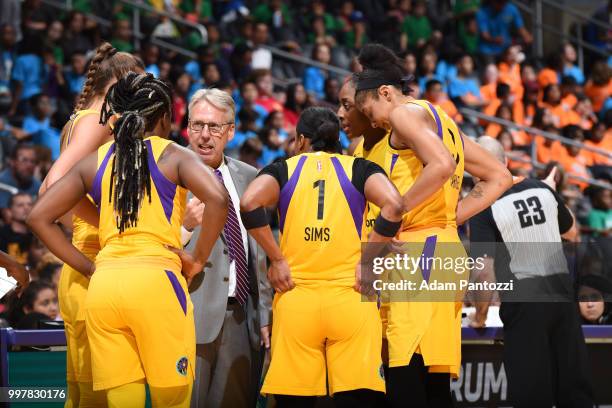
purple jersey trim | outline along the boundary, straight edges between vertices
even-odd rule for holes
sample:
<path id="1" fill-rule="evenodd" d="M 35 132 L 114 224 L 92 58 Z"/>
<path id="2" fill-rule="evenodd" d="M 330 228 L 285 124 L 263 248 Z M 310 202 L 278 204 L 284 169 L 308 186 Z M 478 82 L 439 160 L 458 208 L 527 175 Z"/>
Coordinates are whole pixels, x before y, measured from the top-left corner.
<path id="1" fill-rule="evenodd" d="M 354 223 L 359 237 L 361 238 L 362 227 L 366 201 L 364 196 L 355 188 L 347 176 L 340 162 L 336 157 L 332 157 L 331 160 L 335 170 L 342 189 L 349 206 Z"/>
<path id="2" fill-rule="evenodd" d="M 426 238 L 423 249 L 421 257 L 421 263 L 423 279 L 427 282 L 429 282 L 430 275 L 431 271 L 431 263 L 429 259 L 433 258 L 437 241 L 437 235 L 433 235 Z"/>
<path id="3" fill-rule="evenodd" d="M 103 176 L 111 156 L 114 152 L 115 148 L 115 144 L 112 144 L 108 150 L 96 173 L 89 195 L 91 196 L 99 211 L 100 211 L 101 197 L 101 189 Z"/>
<path id="4" fill-rule="evenodd" d="M 185 315 L 187 310 L 187 301 L 186 296 L 177 278 L 174 273 L 166 269 L 165 271 L 174 291 L 176 296 Z"/>
<path id="5" fill-rule="evenodd" d="M 147 146 L 147 154 L 149 170 L 151 178 L 154 184 L 161 202 L 166 218 L 170 223 L 173 210 L 173 203 L 176 192 L 176 185 L 167 179 L 161 172 L 158 167 L 153 154 L 152 144 L 150 140 L 146 140 L 145 142 Z"/>
<path id="6" fill-rule="evenodd" d="M 391 174 L 394 168 L 399 157 L 399 155 L 397 154 L 392 154 L 391 166 L 390 167 L 389 175 Z"/>
<path id="7" fill-rule="evenodd" d="M 434 116 L 437 126 L 437 133 L 440 138 L 443 138 L 443 132 L 441 120 L 436 110 L 432 104 L 428 102 L 426 102 Z"/>
<path id="8" fill-rule="evenodd" d="M 297 165 L 293 173 L 288 181 L 285 185 L 280 192 L 279 203 L 278 207 L 279 217 L 279 226 L 281 233 L 283 230 L 288 207 L 294 192 L 302 170 L 304 164 L 307 158 L 306 156 L 302 156 L 299 160 Z"/>

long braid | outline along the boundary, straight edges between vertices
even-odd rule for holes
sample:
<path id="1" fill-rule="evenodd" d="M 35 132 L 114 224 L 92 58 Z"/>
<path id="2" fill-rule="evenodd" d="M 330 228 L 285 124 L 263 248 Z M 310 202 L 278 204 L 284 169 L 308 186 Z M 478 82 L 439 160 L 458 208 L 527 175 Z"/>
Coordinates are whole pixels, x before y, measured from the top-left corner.
<path id="1" fill-rule="evenodd" d="M 76 103 L 74 111 L 82 110 L 87 104 L 92 95 L 95 79 L 95 75 L 101 63 L 108 57 L 113 55 L 118 51 L 109 43 L 104 41 L 97 49 L 90 63 L 86 78 L 78 102 Z"/>
<path id="2" fill-rule="evenodd" d="M 152 129 L 163 114 L 171 112 L 171 93 L 169 87 L 161 81 L 156 79 L 150 74 L 137 75 L 131 71 L 127 76 L 121 79 L 109 89 L 102 108 L 100 122 L 104 125 L 116 113 L 119 117 L 114 126 L 113 133 L 115 141 L 115 152 L 112 163 L 112 170 L 109 191 L 109 202 L 113 202 L 116 218 L 117 227 L 121 233 L 127 228 L 137 225 L 139 211 L 145 195 L 151 203 L 151 180 L 148 162 L 148 149 L 144 139 L 145 131 Z"/>

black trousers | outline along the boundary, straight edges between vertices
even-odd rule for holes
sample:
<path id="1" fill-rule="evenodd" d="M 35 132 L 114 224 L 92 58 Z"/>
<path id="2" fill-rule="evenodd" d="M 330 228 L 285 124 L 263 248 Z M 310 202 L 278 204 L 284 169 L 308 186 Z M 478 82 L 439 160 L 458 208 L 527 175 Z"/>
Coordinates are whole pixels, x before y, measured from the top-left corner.
<path id="1" fill-rule="evenodd" d="M 508 381 L 510 400 L 515 408 L 527 407 L 531 408 L 556 406 L 558 408 L 568 407 L 577 408 L 593 406 L 589 363 L 584 337 L 581 329 L 576 302 L 558 302 L 536 303 L 502 302 L 500 316 L 504 324 L 504 363 Z"/>

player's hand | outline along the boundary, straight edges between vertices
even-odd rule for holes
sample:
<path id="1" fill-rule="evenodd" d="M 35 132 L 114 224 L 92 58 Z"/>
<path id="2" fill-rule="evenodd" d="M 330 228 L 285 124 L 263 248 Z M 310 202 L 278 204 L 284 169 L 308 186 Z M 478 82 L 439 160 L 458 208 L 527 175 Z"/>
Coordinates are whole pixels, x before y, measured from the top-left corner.
<path id="1" fill-rule="evenodd" d="M 197 197 L 192 197 L 189 201 L 186 206 L 184 217 L 183 224 L 186 230 L 191 231 L 196 227 L 202 223 L 202 218 L 205 204 L 200 201 Z"/>
<path id="2" fill-rule="evenodd" d="M 482 316 L 484 315 L 474 312 L 473 312 L 468 315 L 469 325 L 469 327 L 476 328 L 482 328 L 486 327 L 486 315 Z"/>
<path id="3" fill-rule="evenodd" d="M 265 325 L 267 326 L 262 326 L 260 329 L 260 345 L 265 347 L 267 349 L 271 348 L 270 347 L 270 325 Z"/>
<path id="4" fill-rule="evenodd" d="M 290 270 L 287 261 L 284 259 L 276 261 L 272 261 L 272 262 L 268 271 L 268 278 L 270 283 L 275 290 L 277 292 L 281 293 L 289 291 L 295 287 L 295 285 L 291 278 Z"/>
<path id="5" fill-rule="evenodd" d="M 365 268 L 361 263 L 357 263 L 355 271 L 355 279 L 354 290 L 363 295 L 367 296 L 371 296 L 375 294 L 375 291 L 373 285 L 373 274 L 371 270 L 366 266 Z"/>
<path id="6" fill-rule="evenodd" d="M 546 177 L 546 178 L 542 180 L 542 181 L 554 190 L 556 190 L 556 180 L 557 170 L 557 166 L 554 166 Z"/>
<path id="7" fill-rule="evenodd" d="M 29 272 L 24 266 L 16 262 L 8 266 L 6 266 L 7 274 L 12 277 L 17 281 L 17 285 L 14 291 L 19 295 L 28 287 L 30 280 Z"/>
<path id="8" fill-rule="evenodd" d="M 166 248 L 178 255 L 181 261 L 182 265 L 182 270 L 181 272 L 187 283 L 187 286 L 189 286 L 194 277 L 203 270 L 204 264 L 196 261 L 192 254 L 182 249 L 180 250 L 176 248 L 172 247 L 166 246 Z"/>
<path id="9" fill-rule="evenodd" d="M 403 254 L 407 252 L 404 248 L 404 246 L 405 242 L 400 240 L 396 238 L 392 238 L 392 239 L 388 245 L 389 252 L 395 253 L 398 254 Z"/>

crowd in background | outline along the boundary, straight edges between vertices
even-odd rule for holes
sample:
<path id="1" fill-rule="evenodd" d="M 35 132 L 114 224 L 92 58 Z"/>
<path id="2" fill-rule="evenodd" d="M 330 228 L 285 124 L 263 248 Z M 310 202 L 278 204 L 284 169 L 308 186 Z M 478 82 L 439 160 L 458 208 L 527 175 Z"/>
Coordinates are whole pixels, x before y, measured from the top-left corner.
<path id="1" fill-rule="evenodd" d="M 56 280 L 60 263 L 32 236 L 24 222 L 44 176 L 60 152 L 60 131 L 70 115 L 85 80 L 87 65 L 95 46 L 104 38 L 119 50 L 139 54 L 148 72 L 173 84 L 173 140 L 187 145 L 187 106 L 190 96 L 201 87 L 217 87 L 231 93 L 237 103 L 236 133 L 225 153 L 259 168 L 286 155 L 300 113 L 309 106 L 322 105 L 337 109 L 339 90 L 346 76 L 275 55 L 267 46 L 353 72 L 361 70 L 355 57 L 366 42 L 380 42 L 395 50 L 403 59 L 407 73 L 414 74 L 413 95 L 441 106 L 459 125 L 465 134 L 473 137 L 485 134 L 498 138 L 508 153 L 510 170 L 516 175 L 540 174 L 553 166 L 559 166 L 558 188 L 575 214 L 585 237 L 608 237 L 612 231 L 612 190 L 589 185 L 584 179 L 612 182 L 612 157 L 511 127 L 461 114 L 463 107 L 612 152 L 612 56 L 612 31 L 593 24 L 583 27 L 585 41 L 602 53 L 586 52 L 583 67 L 578 66 L 577 49 L 570 43 L 560 43 L 544 60 L 533 57 L 533 37 L 517 7 L 507 0 L 424 1 L 420 0 L 287 1 L 211 0 L 143 0 L 151 8 L 205 26 L 205 33 L 153 12 L 142 12 L 138 29 L 142 36 L 134 42 L 133 8 L 124 2 L 72 0 L 73 10 L 64 13 L 38 0 L 4 0 L 0 5 L 0 212 L 0 248 L 29 266 L 35 275 L 48 282 Z M 50 314 L 34 307 L 38 296 L 45 291 L 44 285 L 34 285 L 35 296 L 23 297 L 20 313 L 10 318 L 14 325 L 25 309 Z M 593 19 L 611 24 L 612 1 L 602 1 Z M 195 53 L 195 60 L 157 44 L 162 40 Z M 603 321 L 610 311 L 602 307 L 601 312 L 583 313 L 587 321 Z M 43 302 L 51 309 L 56 299 L 46 297 Z M 585 289 L 585 299 L 597 299 L 597 295 Z M 343 149 L 349 147 L 348 137 L 341 135 Z M 87 16 L 94 15 L 111 23 L 107 24 Z"/>

